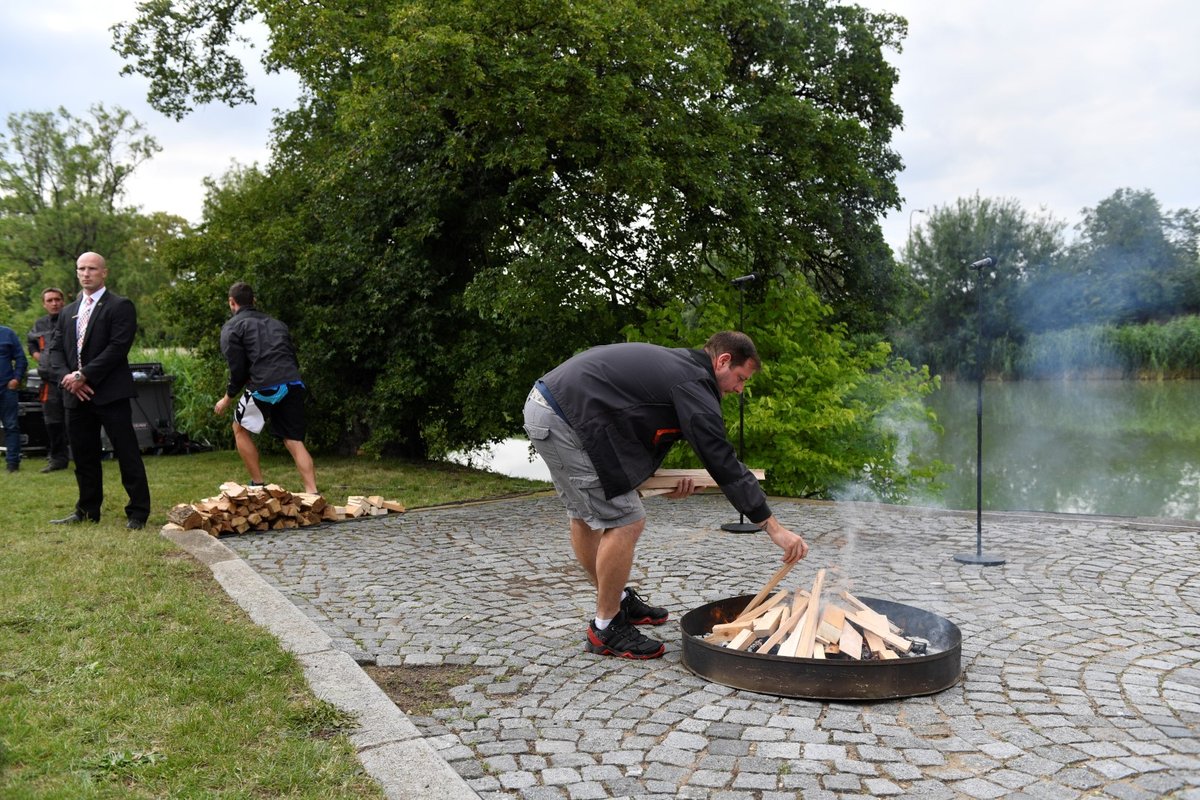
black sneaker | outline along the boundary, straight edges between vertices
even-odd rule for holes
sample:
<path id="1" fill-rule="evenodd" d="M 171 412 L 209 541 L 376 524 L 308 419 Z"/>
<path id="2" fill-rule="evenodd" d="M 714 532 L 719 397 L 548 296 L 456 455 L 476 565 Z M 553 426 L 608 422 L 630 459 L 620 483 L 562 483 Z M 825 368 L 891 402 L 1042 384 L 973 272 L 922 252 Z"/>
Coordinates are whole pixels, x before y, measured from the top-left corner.
<path id="1" fill-rule="evenodd" d="M 649 659 L 661 657 L 665 652 L 665 645 L 644 635 L 627 620 L 625 615 L 623 611 L 603 630 L 597 630 L 594 620 L 589 624 L 585 648 L 588 652 L 631 659 Z"/>
<path id="2" fill-rule="evenodd" d="M 667 622 L 669 615 L 668 609 L 651 606 L 631 587 L 625 587 L 625 595 L 620 604 L 621 611 L 625 614 L 630 624 L 637 625 L 658 625 Z"/>

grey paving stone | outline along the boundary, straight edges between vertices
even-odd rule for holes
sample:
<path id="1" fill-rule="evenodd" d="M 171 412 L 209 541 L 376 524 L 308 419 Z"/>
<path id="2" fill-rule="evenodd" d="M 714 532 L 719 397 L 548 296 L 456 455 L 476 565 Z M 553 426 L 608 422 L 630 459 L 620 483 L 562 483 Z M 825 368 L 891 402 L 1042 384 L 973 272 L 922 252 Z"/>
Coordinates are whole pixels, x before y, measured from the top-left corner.
<path id="1" fill-rule="evenodd" d="M 668 640 L 667 657 L 643 663 L 582 654 L 582 630 L 591 608 L 591 587 L 573 560 L 557 499 L 543 497 L 364 519 L 324 529 L 239 537 L 229 546 L 295 606 L 332 647 L 360 662 L 397 665 L 466 665 L 490 671 L 450 692 L 457 704 L 410 721 L 480 796 L 491 798 L 691 797 L 708 800 L 889 796 L 944 798 L 1010 796 L 1073 798 L 1085 792 L 1119 798 L 1194 791 L 1200 744 L 1184 718 L 1200 709 L 1200 691 L 1183 671 L 1200 660 L 1192 634 L 1167 642 L 1155 618 L 1164 601 L 1195 614 L 1200 598 L 1177 565 L 1193 552 L 1199 527 L 1085 517 L 989 514 L 988 522 L 1002 530 L 1009 561 L 998 570 L 963 567 L 946 556 L 946 542 L 971 539 L 973 514 L 866 504 L 773 502 L 780 517 L 806 532 L 813 555 L 796 569 L 802 585 L 822 560 L 854 576 L 856 593 L 898 599 L 949 617 L 963 630 L 963 681 L 937 695 L 865 704 L 774 698 L 708 682 L 683 668 L 675 623 L 652 632 Z M 699 604 L 761 587 L 776 558 L 769 543 L 722 535 L 729 507 L 719 496 L 700 496 L 678 503 L 648 501 L 648 524 L 631 581 L 678 618 Z M 517 605 L 542 622 L 528 629 L 499 626 Z M 1121 625 L 1112 620 L 1112 597 L 1120 597 Z M 1121 550 L 1118 563 L 1102 554 Z"/>

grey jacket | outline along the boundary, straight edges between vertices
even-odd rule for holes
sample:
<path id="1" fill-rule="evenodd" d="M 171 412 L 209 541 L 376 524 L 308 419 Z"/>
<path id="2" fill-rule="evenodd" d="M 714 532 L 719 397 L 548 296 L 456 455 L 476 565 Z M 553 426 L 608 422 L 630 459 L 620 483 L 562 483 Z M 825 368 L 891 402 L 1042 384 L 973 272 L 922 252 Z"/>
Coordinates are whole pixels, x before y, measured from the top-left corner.
<path id="1" fill-rule="evenodd" d="M 688 441 L 734 507 L 753 522 L 760 523 L 772 515 L 759 482 L 739 460 L 728 439 L 721 410 L 720 395 L 710 357 L 703 350 L 675 349 L 642 343 L 622 343 L 591 348 L 567 360 L 541 378 L 579 436 L 608 497 L 631 491 L 657 470 L 673 444 L 680 439 Z"/>
<path id="2" fill-rule="evenodd" d="M 222 327 L 219 344 L 231 371 L 226 393 L 230 397 L 237 397 L 244 387 L 253 391 L 301 380 L 300 368 L 287 325 L 254 308 L 240 308 Z"/>

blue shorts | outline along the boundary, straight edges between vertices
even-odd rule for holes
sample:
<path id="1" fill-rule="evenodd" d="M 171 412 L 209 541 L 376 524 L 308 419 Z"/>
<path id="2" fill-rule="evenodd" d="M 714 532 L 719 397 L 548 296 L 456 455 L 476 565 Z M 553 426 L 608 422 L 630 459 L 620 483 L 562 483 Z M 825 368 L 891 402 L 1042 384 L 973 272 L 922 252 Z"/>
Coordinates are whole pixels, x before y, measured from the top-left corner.
<path id="1" fill-rule="evenodd" d="M 554 412 L 535 387 L 530 393 L 524 407 L 525 430 L 533 446 L 545 462 L 559 497 L 563 500 L 570 518 L 580 520 L 593 530 L 605 530 L 631 524 L 645 517 L 644 507 L 637 491 L 632 491 L 607 499 L 594 466 L 573 429 Z"/>

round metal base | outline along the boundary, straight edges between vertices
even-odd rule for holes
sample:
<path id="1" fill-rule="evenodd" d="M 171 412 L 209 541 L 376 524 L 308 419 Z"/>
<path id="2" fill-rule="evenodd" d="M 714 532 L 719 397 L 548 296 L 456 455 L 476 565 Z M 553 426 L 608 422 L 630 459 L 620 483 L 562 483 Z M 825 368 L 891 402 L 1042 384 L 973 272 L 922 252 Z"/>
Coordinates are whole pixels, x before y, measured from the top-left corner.
<path id="1" fill-rule="evenodd" d="M 741 522 L 731 522 L 720 525 L 721 530 L 732 533 L 746 534 L 751 533 L 758 533 L 762 531 L 760 527 L 751 523 Z"/>
<path id="2" fill-rule="evenodd" d="M 706 679 L 739 689 L 771 695 L 813 699 L 842 700 L 879 700 L 932 694 L 953 686 L 961 678 L 961 631 L 951 622 L 930 612 L 893 602 L 864 597 L 859 598 L 874 610 L 884 614 L 910 637 L 920 637 L 928 642 L 927 655 L 867 661 L 792 658 L 733 650 L 708 643 L 701 637 L 711 631 L 714 624 L 732 621 L 754 596 L 749 594 L 706 604 L 685 614 L 680 623 L 682 630 L 682 663 L 692 672 Z"/>
<path id="3" fill-rule="evenodd" d="M 1005 559 L 995 556 L 983 553 L 972 553 L 968 554 L 959 554 L 954 556 L 954 560 L 960 563 L 987 566 L 991 566 L 1002 565 L 1006 563 Z"/>

